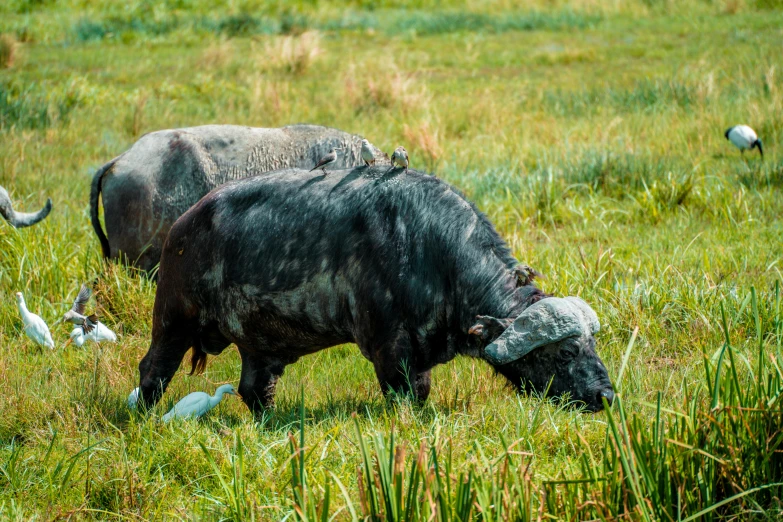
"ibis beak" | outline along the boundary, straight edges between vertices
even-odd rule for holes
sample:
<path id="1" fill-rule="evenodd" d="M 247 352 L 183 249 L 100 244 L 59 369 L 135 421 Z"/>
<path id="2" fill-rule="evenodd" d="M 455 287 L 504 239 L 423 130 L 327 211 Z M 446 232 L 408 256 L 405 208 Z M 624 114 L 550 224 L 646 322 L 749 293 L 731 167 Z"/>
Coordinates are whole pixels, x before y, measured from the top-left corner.
<path id="1" fill-rule="evenodd" d="M 69 339 L 63 346 L 63 348 L 66 348 L 73 342 L 73 338 L 69 338 Z"/>
<path id="2" fill-rule="evenodd" d="M 757 139 L 756 144 L 758 148 L 762 159 L 763 159 L 763 152 L 762 143 L 760 139 Z"/>

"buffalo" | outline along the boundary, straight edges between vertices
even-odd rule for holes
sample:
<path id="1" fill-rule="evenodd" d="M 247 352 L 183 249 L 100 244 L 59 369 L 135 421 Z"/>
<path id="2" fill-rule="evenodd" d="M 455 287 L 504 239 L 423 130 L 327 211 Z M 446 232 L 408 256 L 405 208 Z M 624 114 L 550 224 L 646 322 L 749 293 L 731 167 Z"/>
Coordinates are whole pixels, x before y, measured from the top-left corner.
<path id="1" fill-rule="evenodd" d="M 91 220 L 105 258 L 121 259 L 149 273 L 158 265 L 163 242 L 172 224 L 189 208 L 211 190 L 226 182 L 281 168 L 310 168 L 333 147 L 343 148 L 332 168 L 356 167 L 361 164 L 361 137 L 334 129 L 312 125 L 294 125 L 281 128 L 256 128 L 226 125 L 210 125 L 199 127 L 157 131 L 143 136 L 127 151 L 99 168 L 93 177 L 90 201 Z M 99 201 L 103 199 L 105 232 L 99 219 Z M 378 163 L 388 162 L 388 157 L 374 148 Z"/>
<path id="2" fill-rule="evenodd" d="M 207 354 L 218 355 L 233 342 L 238 348 L 242 363 L 239 392 L 250 410 L 257 413 L 272 405 L 275 386 L 285 367 L 301 357 L 335 345 L 353 342 L 373 365 L 382 391 L 413 395 L 421 401 L 429 397 L 431 368 L 460 354 L 484 359 L 520 390 L 563 397 L 596 412 L 615 396 L 607 372 L 594 347 L 599 318 L 586 303 L 577 297 L 558 298 L 546 294 L 530 282 L 531 271 L 515 259 L 488 219 L 468 200 L 448 184 L 430 175 L 388 167 L 360 167 L 324 173 L 293 169 L 273 172 L 226 184 L 209 193 L 175 222 L 163 246 L 154 310 L 151 346 L 139 364 L 141 400 L 149 407 L 158 401 L 188 351 L 192 347 L 191 374 L 205 369 Z"/>
<path id="3" fill-rule="evenodd" d="M 10 225 L 16 228 L 21 228 L 31 226 L 41 221 L 48 216 L 52 207 L 52 203 L 51 199 L 47 199 L 45 206 L 39 211 L 34 213 L 24 213 L 15 211 L 7 191 L 0 185 L 0 215 L 7 220 Z"/>

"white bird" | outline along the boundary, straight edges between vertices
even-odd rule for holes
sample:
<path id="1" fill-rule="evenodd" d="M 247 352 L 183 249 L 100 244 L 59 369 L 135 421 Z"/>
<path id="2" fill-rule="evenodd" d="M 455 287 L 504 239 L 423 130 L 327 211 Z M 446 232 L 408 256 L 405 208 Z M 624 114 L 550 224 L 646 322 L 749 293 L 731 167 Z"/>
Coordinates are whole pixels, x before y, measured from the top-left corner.
<path id="1" fill-rule="evenodd" d="M 27 309 L 24 298 L 21 292 L 17 292 L 16 295 L 18 307 L 23 320 L 25 333 L 31 339 L 40 347 L 47 347 L 53 350 L 55 346 L 48 327 L 41 317 L 32 313 Z"/>
<path id="2" fill-rule="evenodd" d="M 226 384 L 217 388 L 214 396 L 210 396 L 206 393 L 202 392 L 193 392 L 182 399 L 166 414 L 162 418 L 164 422 L 168 422 L 174 418 L 199 418 L 219 404 L 222 399 L 224 394 L 238 395 L 232 384 Z"/>
<path id="3" fill-rule="evenodd" d="M 136 409 L 138 401 L 140 388 L 136 387 L 129 395 L 127 399 L 127 404 L 129 409 L 134 410 Z"/>
<path id="4" fill-rule="evenodd" d="M 740 150 L 743 155 L 745 150 L 751 150 L 757 146 L 758 149 L 763 160 L 763 155 L 762 142 L 757 136 L 753 129 L 746 125 L 737 125 L 726 130 L 725 137 Z"/>
<path id="5" fill-rule="evenodd" d="M 400 146 L 393 153 L 391 159 L 392 167 L 397 166 L 406 168 L 404 169 L 407 174 L 409 164 L 409 160 L 407 151 L 404 147 Z"/>
<path id="6" fill-rule="evenodd" d="M 361 156 L 366 166 L 373 165 L 375 164 L 375 158 L 372 145 L 370 143 L 367 139 L 362 139 L 361 145 Z"/>
<path id="7" fill-rule="evenodd" d="M 71 342 L 75 343 L 78 347 L 82 347 L 84 343 L 88 340 L 98 343 L 105 342 L 116 342 L 117 340 L 116 334 L 98 320 L 87 334 L 83 326 L 78 326 L 72 330 L 69 341 L 65 344 L 66 348 Z"/>
<path id="8" fill-rule="evenodd" d="M 326 175 L 325 168 L 331 165 L 336 162 L 337 156 L 337 150 L 342 150 L 342 148 L 332 148 L 329 153 L 322 158 L 318 163 L 310 172 L 320 168 Z"/>

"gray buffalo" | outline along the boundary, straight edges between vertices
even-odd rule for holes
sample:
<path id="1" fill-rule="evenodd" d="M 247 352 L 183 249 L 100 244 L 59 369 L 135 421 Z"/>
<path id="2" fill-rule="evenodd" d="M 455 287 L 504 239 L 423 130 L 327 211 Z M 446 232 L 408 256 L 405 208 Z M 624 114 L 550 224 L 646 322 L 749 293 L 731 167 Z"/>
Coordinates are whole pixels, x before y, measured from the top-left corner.
<path id="1" fill-rule="evenodd" d="M 52 207 L 52 203 L 51 199 L 47 199 L 45 206 L 39 211 L 34 213 L 25 213 L 14 211 L 8 192 L 0 185 L 0 214 L 5 219 L 15 228 L 21 228 L 33 225 L 41 221 L 48 216 Z"/>
<path id="2" fill-rule="evenodd" d="M 234 342 L 243 362 L 238 392 L 255 413 L 272 405 L 275 384 L 286 366 L 307 355 L 335 345 L 353 342 L 373 365 L 382 391 L 412 394 L 424 401 L 430 392 L 430 370 L 460 354 L 484 359 L 521 391 L 565 396 L 594 412 L 615 396 L 608 374 L 595 349 L 599 321 L 594 311 L 580 298 L 548 296 L 529 281 L 534 272 L 515 259 L 488 219 L 470 202 L 445 182 L 416 171 L 386 166 L 355 168 L 327 173 L 287 170 L 254 176 L 213 190 L 178 219 L 166 240 L 160 264 L 150 349 L 139 364 L 141 401 L 148 407 L 158 401 L 189 349 L 193 349 L 192 372 L 204 369 L 208 354 L 217 355 Z"/>
<path id="3" fill-rule="evenodd" d="M 197 127 L 158 131 L 143 136 L 126 152 L 102 166 L 94 175 L 90 199 L 91 218 L 94 230 L 99 239 L 104 257 L 114 259 L 120 258 L 148 272 L 152 271 L 159 262 L 162 245 L 171 226 L 185 211 L 211 190 L 226 182 L 281 168 L 311 168 L 333 147 L 343 147 L 332 169 L 363 165 L 361 157 L 361 137 L 334 129 L 312 125 L 294 125 L 281 128 L 258 128 L 224 125 L 210 125 Z M 105 234 L 99 219 L 99 197 L 103 199 Z M 388 163 L 388 157 L 375 148 L 378 163 Z"/>

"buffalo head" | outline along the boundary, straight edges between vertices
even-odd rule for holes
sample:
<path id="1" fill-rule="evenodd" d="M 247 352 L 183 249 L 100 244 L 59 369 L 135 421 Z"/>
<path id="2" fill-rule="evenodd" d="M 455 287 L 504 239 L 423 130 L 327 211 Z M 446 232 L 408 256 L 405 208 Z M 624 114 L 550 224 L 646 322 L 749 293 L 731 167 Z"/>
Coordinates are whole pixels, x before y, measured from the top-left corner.
<path id="1" fill-rule="evenodd" d="M 576 297 L 557 298 L 549 297 L 536 302 L 527 308 L 516 318 L 499 319 L 487 316 L 479 316 L 470 333 L 477 335 L 487 344 L 483 349 L 483 357 L 493 365 L 497 371 L 507 378 L 521 391 L 544 393 L 548 396 L 559 398 L 567 394 L 572 402 L 591 411 L 601 411 L 604 397 L 610 404 L 615 396 L 605 367 L 595 351 L 595 333 L 601 328 L 596 314 L 584 301 Z"/>

